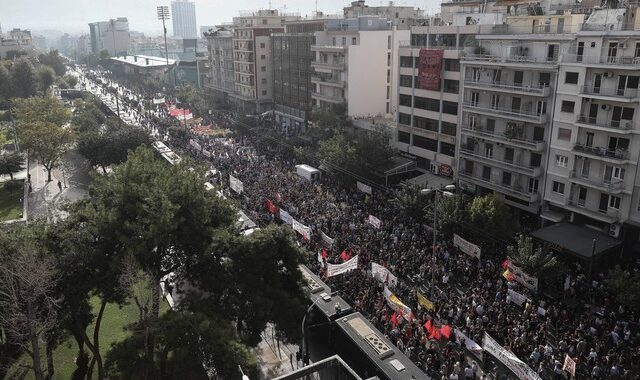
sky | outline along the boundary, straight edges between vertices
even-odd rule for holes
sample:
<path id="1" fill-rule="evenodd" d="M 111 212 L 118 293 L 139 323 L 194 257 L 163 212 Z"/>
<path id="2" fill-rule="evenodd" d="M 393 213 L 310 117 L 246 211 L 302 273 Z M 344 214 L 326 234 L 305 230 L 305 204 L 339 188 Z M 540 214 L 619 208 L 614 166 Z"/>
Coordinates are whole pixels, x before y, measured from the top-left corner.
<path id="1" fill-rule="evenodd" d="M 170 0 L 0 0 L 0 24 L 3 30 L 15 28 L 31 29 L 35 31 L 52 29 L 73 34 L 88 33 L 88 23 L 119 17 L 128 17 L 130 30 L 143 32 L 147 34 L 160 34 L 162 29 L 161 23 L 156 17 L 156 5 L 170 5 Z M 197 25 L 214 25 L 223 22 L 228 22 L 242 10 L 250 10 L 265 9 L 269 7 L 269 0 L 195 0 Z M 272 8 L 291 13 L 298 13 L 302 16 L 311 15 L 315 8 L 315 0 L 271 0 Z M 342 7 L 349 4 L 352 0 L 317 0 L 318 10 L 330 14 L 342 13 Z M 440 0 L 395 0 L 396 5 L 413 6 L 428 10 L 431 14 L 436 13 Z M 371 6 L 385 4 L 389 1 L 368 0 L 367 4 Z M 170 21 L 167 29 L 171 33 Z"/>

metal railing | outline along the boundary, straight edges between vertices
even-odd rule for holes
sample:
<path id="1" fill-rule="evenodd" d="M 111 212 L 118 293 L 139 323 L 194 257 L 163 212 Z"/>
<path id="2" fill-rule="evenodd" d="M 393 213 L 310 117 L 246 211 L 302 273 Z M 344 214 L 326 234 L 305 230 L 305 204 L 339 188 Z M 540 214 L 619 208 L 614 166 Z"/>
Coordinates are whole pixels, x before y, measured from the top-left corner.
<path id="1" fill-rule="evenodd" d="M 310 77 L 312 81 L 324 82 L 329 83 L 341 85 L 344 85 L 344 82 L 339 80 L 328 78 L 323 77 L 315 75 L 314 75 Z"/>
<path id="2" fill-rule="evenodd" d="M 519 110 L 515 110 L 510 108 L 500 107 L 495 107 L 487 105 L 481 105 L 474 103 L 468 102 L 464 102 L 463 106 L 467 108 L 480 111 L 489 112 L 495 115 L 499 115 L 509 117 L 516 117 L 528 119 L 529 121 L 541 123 L 546 119 L 546 114 L 539 113 L 530 111 Z"/>
<path id="3" fill-rule="evenodd" d="M 547 85 L 528 85 L 512 83 L 495 81 L 488 82 L 470 79 L 466 79 L 464 82 L 465 85 L 477 86 L 487 88 L 491 88 L 502 89 L 515 92 L 519 92 L 525 94 L 539 94 L 541 95 L 550 90 Z"/>
<path id="4" fill-rule="evenodd" d="M 570 178 L 573 178 L 581 182 L 583 182 L 596 187 L 602 188 L 611 193 L 617 193 L 621 192 L 624 188 L 624 180 L 616 180 L 612 179 L 608 181 L 604 179 L 592 179 L 588 177 L 584 177 L 576 170 L 572 170 L 570 174 Z"/>
<path id="5" fill-rule="evenodd" d="M 569 198 L 566 203 L 571 206 L 579 208 L 593 215 L 601 215 L 609 217 L 614 219 L 618 219 L 619 214 L 619 210 L 613 208 L 609 208 L 606 210 L 597 209 L 599 210 L 593 210 L 586 207 L 586 200 L 574 199 Z"/>
<path id="6" fill-rule="evenodd" d="M 506 56 L 506 57 L 494 55 L 482 54 L 466 54 L 460 59 L 465 60 L 469 60 L 491 62 L 523 63 L 536 64 L 542 64 L 555 65 L 559 62 L 557 57 L 552 58 L 530 57 L 531 56 L 516 55 Z"/>
<path id="7" fill-rule="evenodd" d="M 640 57 L 622 57 L 600 56 L 588 56 L 575 54 L 570 52 L 569 54 L 564 54 L 562 59 L 564 62 L 577 63 L 593 64 L 614 65 L 627 65 L 636 66 L 640 67 Z"/>
<path id="8" fill-rule="evenodd" d="M 538 193 L 533 193 L 527 192 L 522 186 L 516 185 L 506 185 L 499 182 L 495 182 L 490 179 L 485 178 L 476 176 L 471 173 L 462 170 L 458 173 L 460 177 L 475 181 L 481 182 L 491 188 L 508 193 L 516 194 L 517 196 L 529 199 L 530 202 L 535 202 L 538 198 Z"/>
<path id="9" fill-rule="evenodd" d="M 478 152 L 464 148 L 460 148 L 460 152 L 465 155 L 473 157 L 482 160 L 491 162 L 507 167 L 517 170 L 523 171 L 532 176 L 538 176 L 541 167 L 533 167 L 523 163 L 501 159 L 496 158 L 492 157 L 488 157 L 483 155 Z"/>
<path id="10" fill-rule="evenodd" d="M 590 154 L 595 156 L 608 158 L 622 160 L 626 160 L 629 156 L 629 151 L 621 149 L 611 150 L 607 148 L 603 147 L 597 147 L 589 146 L 582 144 L 574 144 L 574 150 L 578 152 Z"/>
<path id="11" fill-rule="evenodd" d="M 499 35 L 531 34 L 554 34 L 571 33 L 579 28 L 579 25 L 562 25 L 559 29 L 557 24 L 553 25 L 549 24 L 545 25 L 536 25 L 518 26 L 502 24 L 500 25 L 496 25 L 492 27 L 488 34 Z"/>
<path id="12" fill-rule="evenodd" d="M 462 125 L 461 129 L 469 134 L 471 134 L 493 138 L 497 140 L 503 141 L 508 143 L 524 145 L 531 149 L 536 150 L 541 150 L 544 146 L 544 141 L 538 141 L 519 138 L 510 138 L 503 134 L 497 133 L 494 131 L 490 131 L 483 128 L 478 127 L 474 128 L 468 125 Z"/>
<path id="13" fill-rule="evenodd" d="M 633 126 L 633 121 L 612 121 L 598 122 L 597 118 L 593 117 L 583 116 L 585 115 L 579 115 L 576 120 L 577 123 L 591 125 L 604 128 L 608 128 L 622 130 L 627 131 L 625 130 L 630 130 Z"/>
<path id="14" fill-rule="evenodd" d="M 587 85 L 581 87 L 581 93 L 591 95 L 597 95 L 617 97 L 629 99 L 639 98 L 639 94 L 638 89 L 630 88 L 625 88 L 621 89 L 615 88 L 608 88 L 596 87 Z"/>

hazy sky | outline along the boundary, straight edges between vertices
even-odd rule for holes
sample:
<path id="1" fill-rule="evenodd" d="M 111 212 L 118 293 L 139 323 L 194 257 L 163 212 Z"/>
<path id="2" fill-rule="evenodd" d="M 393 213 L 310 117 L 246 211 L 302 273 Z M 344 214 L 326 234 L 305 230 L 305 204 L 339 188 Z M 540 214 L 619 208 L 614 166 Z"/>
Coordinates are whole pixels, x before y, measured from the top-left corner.
<path id="1" fill-rule="evenodd" d="M 162 28 L 160 22 L 156 18 L 156 5 L 170 5 L 170 0 L 0 0 L 0 24 L 4 30 L 16 27 L 35 30 L 54 29 L 71 33 L 88 32 L 88 23 L 118 17 L 128 17 L 130 29 L 147 33 L 160 32 Z M 239 10 L 255 10 L 269 7 L 269 0 L 195 0 L 198 26 L 230 21 L 233 16 L 237 16 Z M 303 16 L 311 14 L 315 8 L 315 0 L 272 0 L 272 8 L 299 13 Z M 349 4 L 351 0 L 318 0 L 318 10 L 333 14 L 341 12 L 343 6 Z M 403 0 L 394 2 L 398 5 L 416 6 L 434 13 L 439 6 L 440 0 Z M 388 1 L 368 0 L 367 5 L 379 5 L 388 3 Z M 171 23 L 167 28 L 171 34 Z"/>

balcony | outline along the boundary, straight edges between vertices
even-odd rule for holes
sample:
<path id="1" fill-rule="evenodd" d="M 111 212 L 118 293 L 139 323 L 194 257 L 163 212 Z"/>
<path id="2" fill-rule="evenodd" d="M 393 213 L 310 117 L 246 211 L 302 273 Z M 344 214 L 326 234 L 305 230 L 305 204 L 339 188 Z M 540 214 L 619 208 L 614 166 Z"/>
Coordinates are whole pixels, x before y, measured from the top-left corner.
<path id="1" fill-rule="evenodd" d="M 597 147 L 589 146 L 581 144 L 575 144 L 573 151 L 579 153 L 588 155 L 595 158 L 604 158 L 616 161 L 623 161 L 628 160 L 629 156 L 629 151 L 621 149 L 611 150 L 605 147 Z"/>
<path id="2" fill-rule="evenodd" d="M 547 114 L 538 114 L 537 112 L 525 111 L 521 110 L 519 111 L 508 108 L 500 107 L 493 107 L 481 105 L 469 102 L 463 103 L 463 108 L 468 111 L 472 111 L 490 116 L 498 116 L 512 120 L 528 122 L 538 124 L 544 124 L 547 120 Z"/>
<path id="3" fill-rule="evenodd" d="M 545 141 L 539 141 L 516 138 L 508 138 L 506 135 L 487 130 L 479 127 L 473 128 L 467 125 L 463 125 L 461 128 L 465 134 L 489 140 L 500 143 L 502 143 L 538 152 L 544 150 L 545 145 Z"/>
<path id="4" fill-rule="evenodd" d="M 324 45 L 311 45 L 311 51 L 333 52 L 344 52 L 345 48 L 344 46 Z"/>
<path id="5" fill-rule="evenodd" d="M 576 124 L 581 127 L 599 130 L 606 132 L 616 133 L 621 134 L 630 134 L 633 127 L 633 122 L 628 120 L 618 121 L 604 121 L 598 122 L 597 118 L 590 117 L 582 115 L 579 115 L 576 119 Z"/>
<path id="6" fill-rule="evenodd" d="M 587 177 L 583 177 L 580 173 L 573 169 L 570 174 L 570 178 L 572 182 L 595 188 L 602 191 L 612 194 L 618 194 L 624 191 L 624 180 L 613 180 L 607 181 L 603 179 L 594 179 Z"/>
<path id="7" fill-rule="evenodd" d="M 640 70 L 640 57 L 619 57 L 597 56 L 588 56 L 573 54 L 565 54 L 563 57 L 563 62 L 572 63 L 579 63 L 601 68 L 603 67 L 608 68 L 626 69 L 635 70 Z"/>
<path id="8" fill-rule="evenodd" d="M 327 78 L 319 76 L 311 76 L 311 82 L 313 83 L 317 83 L 330 86 L 343 88 L 345 85 L 344 81 L 337 80 L 329 78 Z"/>
<path id="9" fill-rule="evenodd" d="M 607 88 L 588 86 L 582 86 L 580 91 L 580 95 L 591 97 L 602 98 L 609 98 L 615 101 L 625 102 L 629 102 L 636 101 L 640 100 L 640 96 L 637 88 L 624 88 L 620 89 L 616 88 Z"/>
<path id="10" fill-rule="evenodd" d="M 520 55 L 502 56 L 483 54 L 467 54 L 461 58 L 462 61 L 472 61 L 475 63 L 484 63 L 492 65 L 503 65 L 507 63 L 517 65 L 538 67 L 541 65 L 550 68 L 558 64 L 558 58 L 546 58 L 532 57 Z"/>
<path id="11" fill-rule="evenodd" d="M 503 82 L 490 82 L 470 80 L 465 80 L 464 83 L 466 87 L 476 88 L 509 93 L 524 95 L 540 96 L 545 97 L 549 96 L 551 91 L 549 86 L 533 85 L 526 85 Z"/>
<path id="12" fill-rule="evenodd" d="M 483 155 L 478 152 L 461 147 L 460 150 L 460 154 L 467 157 L 490 164 L 490 165 L 500 167 L 504 169 L 521 173 L 527 175 L 531 177 L 539 177 L 542 171 L 540 167 L 532 167 L 526 164 L 500 159 L 493 157 L 488 157 Z"/>
<path id="13" fill-rule="evenodd" d="M 479 184 L 482 186 L 504 194 L 505 194 L 534 203 L 538 201 L 539 197 L 539 193 L 530 193 L 525 191 L 522 186 L 514 185 L 510 186 L 495 182 L 485 178 L 475 176 L 469 173 L 462 171 L 458 171 L 458 177 L 465 180 Z"/>
<path id="14" fill-rule="evenodd" d="M 592 218 L 603 221 L 609 223 L 615 223 L 619 221 L 620 216 L 619 210 L 614 209 L 610 208 L 606 210 L 593 210 L 586 207 L 585 201 L 577 199 L 567 199 L 565 207 L 569 210 L 581 214 L 586 215 Z"/>
<path id="15" fill-rule="evenodd" d="M 343 70 L 346 68 L 345 65 L 345 61 L 343 60 L 328 60 L 326 61 L 313 61 L 311 62 L 311 66 L 316 69 L 333 70 Z"/>
<path id="16" fill-rule="evenodd" d="M 311 97 L 318 100 L 335 104 L 341 104 L 345 102 L 345 98 L 336 95 L 332 95 L 324 94 L 316 92 L 312 92 Z"/>

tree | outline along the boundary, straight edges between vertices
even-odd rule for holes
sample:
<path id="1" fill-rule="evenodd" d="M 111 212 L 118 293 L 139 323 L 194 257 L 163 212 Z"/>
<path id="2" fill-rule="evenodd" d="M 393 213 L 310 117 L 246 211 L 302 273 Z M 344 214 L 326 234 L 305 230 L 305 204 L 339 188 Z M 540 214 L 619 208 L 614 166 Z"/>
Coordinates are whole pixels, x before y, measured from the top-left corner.
<path id="1" fill-rule="evenodd" d="M 41 88 L 43 92 L 43 96 L 46 96 L 48 90 L 54 82 L 55 78 L 55 72 L 50 67 L 46 66 L 41 66 L 38 71 L 38 78 Z"/>
<path id="2" fill-rule="evenodd" d="M 374 169 L 382 165 L 387 164 L 396 152 L 389 144 L 390 138 L 390 131 L 384 127 L 378 127 L 371 131 L 366 131 L 358 133 L 355 141 L 355 145 L 360 168 Z"/>
<path id="3" fill-rule="evenodd" d="M 6 154 L 0 154 L 0 175 L 9 175 L 11 180 L 13 180 L 13 175 L 18 172 L 24 169 L 24 157 L 17 153 L 10 153 Z"/>
<path id="4" fill-rule="evenodd" d="M 64 75 L 66 71 L 66 66 L 62 58 L 59 54 L 57 50 L 50 50 L 50 52 L 46 54 L 40 54 L 38 57 L 39 62 L 44 65 L 48 66 L 54 70 L 55 75 L 60 76 L 60 77 Z"/>
<path id="5" fill-rule="evenodd" d="M 606 282 L 606 286 L 610 293 L 614 295 L 617 300 L 632 310 L 637 312 L 640 311 L 640 273 L 636 272 L 632 272 L 627 269 L 623 269 L 617 264 L 613 269 L 609 270 L 608 276 Z"/>
<path id="6" fill-rule="evenodd" d="M 330 139 L 319 143 L 319 155 L 322 161 L 329 169 L 332 173 L 342 180 L 345 181 L 349 179 L 348 175 L 345 175 L 345 171 L 350 172 L 357 168 L 357 154 L 356 149 L 350 141 L 346 138 L 344 134 L 337 134 Z"/>
<path id="7" fill-rule="evenodd" d="M 35 95 L 37 88 L 37 82 L 34 68 L 30 61 L 25 58 L 20 58 L 15 62 L 11 68 L 11 76 L 12 92 L 14 96 L 22 98 L 27 98 Z"/>
<path id="8" fill-rule="evenodd" d="M 459 194 L 449 195 L 445 195 L 441 193 L 435 199 L 435 192 L 432 200 L 425 209 L 426 213 L 426 221 L 429 225 L 433 225 L 434 221 L 434 203 L 438 206 L 435 221 L 438 234 L 448 239 L 452 238 L 454 233 L 461 234 L 465 231 L 465 222 L 468 218 L 467 207 L 468 201 L 464 196 Z"/>
<path id="9" fill-rule="evenodd" d="M 406 218 L 414 220 L 418 220 L 424 218 L 424 210 L 428 203 L 430 198 L 429 194 L 425 194 L 421 191 L 422 187 L 416 184 L 405 182 L 403 182 L 400 189 L 392 200 L 391 203 L 395 205 Z"/>
<path id="10" fill-rule="evenodd" d="M 19 135 L 21 129 L 28 129 L 29 126 L 37 122 L 42 121 L 54 124 L 61 127 L 65 125 L 70 120 L 70 111 L 66 108 L 62 102 L 52 97 L 34 97 L 26 99 L 20 99 L 15 102 L 15 111 Z"/>
<path id="11" fill-rule="evenodd" d="M 29 153 L 32 157 L 36 157 L 40 163 L 44 166 L 48 174 L 47 182 L 52 180 L 51 171 L 59 165 L 59 161 L 70 146 L 74 138 L 74 134 L 70 129 L 66 129 L 49 122 L 37 122 L 28 128 L 20 133 L 23 146 Z"/>
<path id="12" fill-rule="evenodd" d="M 311 113 L 309 119 L 318 127 L 325 129 L 333 129 L 339 133 L 343 132 L 346 125 L 347 125 L 346 106 L 343 104 L 337 104 L 329 107 L 316 107 Z"/>
<path id="13" fill-rule="evenodd" d="M 12 94 L 11 85 L 11 78 L 9 72 L 5 66 L 0 64 L 0 99 L 5 99 L 9 98 Z"/>
<path id="14" fill-rule="evenodd" d="M 515 234 L 519 229 L 517 220 L 512 217 L 509 207 L 501 201 L 493 194 L 483 196 L 474 198 L 469 207 L 469 214 L 472 228 L 475 235 L 476 241 L 480 241 L 487 245 L 504 244 L 512 240 Z"/>
<path id="15" fill-rule="evenodd" d="M 557 259 L 549 250 L 547 246 L 541 246 L 535 249 L 532 237 L 519 235 L 515 245 L 511 245 L 507 247 L 508 256 L 511 261 L 526 272 L 534 276 L 541 278 L 550 278 L 557 274 L 559 267 Z"/>

